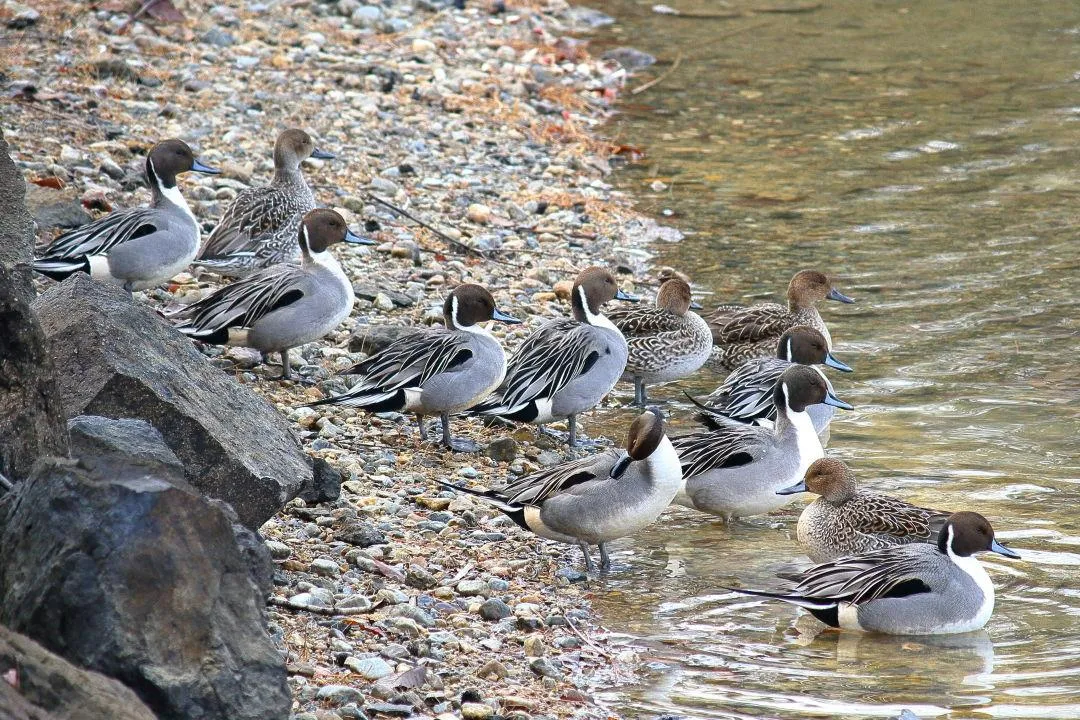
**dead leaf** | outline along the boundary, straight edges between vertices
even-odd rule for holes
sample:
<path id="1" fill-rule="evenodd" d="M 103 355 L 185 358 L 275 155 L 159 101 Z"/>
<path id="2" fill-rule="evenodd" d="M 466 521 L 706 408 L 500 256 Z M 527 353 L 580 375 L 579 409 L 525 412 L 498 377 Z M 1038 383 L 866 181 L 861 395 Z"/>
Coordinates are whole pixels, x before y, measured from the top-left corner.
<path id="1" fill-rule="evenodd" d="M 63 179 L 55 176 L 50 177 L 35 179 L 31 181 L 34 184 L 43 187 L 59 190 L 65 189 L 66 185 Z"/>

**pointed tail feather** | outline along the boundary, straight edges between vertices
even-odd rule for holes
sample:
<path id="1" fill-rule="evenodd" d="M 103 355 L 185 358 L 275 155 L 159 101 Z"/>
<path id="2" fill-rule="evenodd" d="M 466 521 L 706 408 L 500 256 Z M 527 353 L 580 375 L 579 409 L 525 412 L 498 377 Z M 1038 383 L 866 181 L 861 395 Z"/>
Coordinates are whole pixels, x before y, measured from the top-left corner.
<path id="1" fill-rule="evenodd" d="M 78 271 L 89 273 L 90 269 L 88 259 L 84 257 L 79 259 L 37 259 L 32 262 L 32 269 L 39 273 L 56 280 L 62 280 Z"/>
<path id="2" fill-rule="evenodd" d="M 406 391 L 402 389 L 387 392 L 365 393 L 353 395 L 348 392 L 340 395 L 331 396 L 305 404 L 304 407 L 315 407 L 323 405 L 336 405 L 344 407 L 363 409 L 369 412 L 403 412 L 406 406 Z"/>
<path id="3" fill-rule="evenodd" d="M 834 609 L 838 607 L 838 601 L 821 598 L 815 598 L 785 593 L 736 588 L 721 586 L 726 590 L 741 594 L 778 600 L 811 610 L 821 611 Z"/>

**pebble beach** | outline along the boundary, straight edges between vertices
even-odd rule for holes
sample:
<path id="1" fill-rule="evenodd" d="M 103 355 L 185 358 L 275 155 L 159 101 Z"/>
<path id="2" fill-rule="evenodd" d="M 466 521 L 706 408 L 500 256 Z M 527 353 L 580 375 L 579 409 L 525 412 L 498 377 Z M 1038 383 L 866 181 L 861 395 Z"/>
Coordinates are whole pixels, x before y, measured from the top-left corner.
<path id="1" fill-rule="evenodd" d="M 270 181 L 274 136 L 287 127 L 304 127 L 336 160 L 306 162 L 304 170 L 320 204 L 339 210 L 354 230 L 378 241 L 377 247 L 336 249 L 358 295 L 353 314 L 338 331 L 291 354 L 299 382 L 279 381 L 280 367 L 243 348 L 202 347 L 221 369 L 255 389 L 291 420 L 307 451 L 343 473 L 340 499 L 310 506 L 297 498 L 260 530 L 277 566 L 268 610 L 271 634 L 287 662 L 296 720 L 379 717 L 612 718 L 594 696 L 598 689 L 634 681 L 641 657 L 609 642 L 589 604 L 590 587 L 578 550 L 535 539 L 480 501 L 442 489 L 434 481 L 492 486 L 567 458 L 567 450 L 532 430 L 455 418 L 455 432 L 486 444 L 481 455 L 456 455 L 420 441 L 413 418 L 391 413 L 370 415 L 336 407 L 305 408 L 302 404 L 348 388 L 338 374 L 404 328 L 440 322 L 446 292 L 462 282 L 480 283 L 524 324 L 492 328 L 510 353 L 539 322 L 569 314 L 569 286 L 576 272 L 594 263 L 616 269 L 622 288 L 651 297 L 650 243 L 678 240 L 679 232 L 642 216 L 606 180 L 621 159 L 597 129 L 621 91 L 634 81 L 618 63 L 591 57 L 578 38 L 606 17 L 562 2 L 445 5 L 424 0 L 367 5 L 355 0 L 222 4 L 199 8 L 177 5 L 184 20 L 135 19 L 120 6 L 0 2 L 0 19 L 7 23 L 2 130 L 28 183 L 28 203 L 44 243 L 70 221 L 147 201 L 141 166 L 146 149 L 157 140 L 179 136 L 223 174 L 183 178 L 179 185 L 206 233 L 240 190 Z M 222 283 L 213 274 L 192 272 L 144 296 L 161 310 L 196 301 Z M 608 439 L 620 445 L 635 412 L 619 394 L 604 404 L 620 431 Z"/>

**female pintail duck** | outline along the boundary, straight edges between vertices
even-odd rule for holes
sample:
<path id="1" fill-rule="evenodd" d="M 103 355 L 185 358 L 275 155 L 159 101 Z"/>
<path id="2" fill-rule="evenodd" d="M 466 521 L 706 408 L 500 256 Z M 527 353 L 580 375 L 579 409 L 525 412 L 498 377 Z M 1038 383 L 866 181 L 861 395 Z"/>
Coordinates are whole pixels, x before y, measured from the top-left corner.
<path id="1" fill-rule="evenodd" d="M 770 356 L 776 346 L 777 339 L 786 331 L 798 325 L 808 325 L 819 331 L 825 338 L 830 350 L 832 346 L 831 336 L 815 305 L 826 299 L 849 303 L 855 301 L 834 288 L 826 274 L 817 271 L 803 270 L 793 275 L 787 290 L 788 307 L 774 303 L 764 303 L 748 307 L 739 305 L 720 305 L 708 319 L 715 347 L 709 362 L 710 367 L 717 370 L 731 370 L 754 358 Z"/>
<path id="2" fill-rule="evenodd" d="M 822 458 L 810 465 L 803 479 L 794 485 L 777 491 L 781 496 L 807 492 L 821 495 L 803 510 L 798 523 L 798 538 L 813 562 L 824 562 L 841 556 L 874 551 L 894 545 L 935 541 L 941 528 L 949 517 L 949 513 L 915 506 L 891 496 L 860 489 L 847 465 L 838 459 Z"/>
<path id="3" fill-rule="evenodd" d="M 47 246 L 33 264 L 35 270 L 54 279 L 61 280 L 76 272 L 87 272 L 92 278 L 122 285 L 129 292 L 155 287 L 187 268 L 194 258 L 199 246 L 200 226 L 177 187 L 176 176 L 189 171 L 211 174 L 220 172 L 198 161 L 187 144 L 176 138 L 157 143 L 146 156 L 145 174 L 152 193 L 150 206 L 117 211 L 63 235 Z"/>
<path id="4" fill-rule="evenodd" d="M 443 434 L 442 443 L 451 450 L 469 452 L 479 451 L 479 445 L 469 440 L 451 438 L 450 416 L 468 409 L 487 396 L 503 381 L 506 371 L 506 357 L 498 340 L 479 324 L 490 320 L 516 324 L 521 321 L 497 309 L 490 292 L 477 284 L 461 284 L 447 297 L 443 309 L 446 328 L 420 330 L 401 338 L 342 374 L 360 375 L 360 379 L 348 392 L 312 403 L 308 406 L 330 404 L 363 409 L 372 412 L 408 412 L 417 415 L 422 440 L 427 440 L 424 415 L 440 414 Z"/>
<path id="5" fill-rule="evenodd" d="M 275 175 L 268 186 L 247 189 L 239 193 L 199 251 L 197 264 L 220 274 L 231 276 L 242 276 L 264 267 L 284 262 L 298 262 L 301 258 L 296 247 L 295 240 L 302 216 L 316 207 L 315 198 L 301 171 L 301 163 L 308 158 L 335 159 L 334 155 L 317 148 L 311 136 L 300 128 L 282 131 L 276 141 L 274 151 Z"/>
<path id="6" fill-rule="evenodd" d="M 852 368 L 835 358 L 829 350 L 826 338 L 819 332 L 810 326 L 797 326 L 783 334 L 777 344 L 775 357 L 750 360 L 731 373 L 722 384 L 701 402 L 690 399 L 708 412 L 699 414 L 699 418 L 709 427 L 716 428 L 722 422 L 715 419 L 716 414 L 741 422 L 752 423 L 762 419 L 776 420 L 776 407 L 773 402 L 773 389 L 782 373 L 794 364 L 823 364 L 844 372 L 852 372 Z M 808 411 L 816 432 L 820 435 L 828 426 L 834 413 L 834 407 L 823 404 L 809 406 Z M 830 382 L 826 388 L 833 393 L 833 388 Z"/>
<path id="7" fill-rule="evenodd" d="M 983 516 L 973 512 L 959 512 L 950 516 L 938 534 L 936 544 L 899 545 L 868 553 L 846 557 L 815 566 L 801 574 L 797 583 L 790 591 L 772 592 L 736 590 L 741 593 L 776 599 L 803 607 L 820 620 L 833 627 L 899 635 L 925 635 L 963 633 L 980 629 L 987 623 L 994 609 L 994 588 L 990 578 L 975 556 L 977 552 L 991 551 L 1012 559 L 1020 555 L 996 542 L 991 525 Z"/>
<path id="8" fill-rule="evenodd" d="M 510 361 L 505 380 L 492 396 L 474 409 L 475 414 L 501 417 L 508 420 L 542 425 L 560 419 L 568 419 L 570 448 L 583 444 L 576 434 L 576 416 L 594 407 L 612 388 L 623 373 L 627 358 L 627 344 L 623 335 L 601 311 L 602 305 L 612 299 L 637 300 L 619 289 L 615 278 L 607 269 L 591 267 L 579 273 L 571 293 L 573 319 L 550 320 L 526 339 Z"/>
<path id="9" fill-rule="evenodd" d="M 321 209 L 307 212 L 300 226 L 297 241 L 301 256 L 301 265 L 283 264 L 269 267 L 224 287 L 169 317 L 179 331 L 203 342 L 251 347 L 264 352 L 280 352 L 283 379 L 291 379 L 288 349 L 320 339 L 338 326 L 351 312 L 355 300 L 351 283 L 329 249 L 334 243 L 375 244 L 352 233 L 343 218 L 333 210 Z"/>
<path id="10" fill-rule="evenodd" d="M 480 491 L 455 486 L 439 481 L 442 485 L 482 497 L 511 518 L 521 527 L 547 539 L 581 546 L 588 572 L 596 572 L 588 545 L 598 545 L 601 557 L 601 570 L 611 568 L 606 543 L 635 533 L 652 523 L 669 504 L 681 485 L 680 462 L 665 432 L 659 412 L 650 410 L 639 416 L 630 427 L 625 452 L 610 450 L 539 471 L 515 481 L 500 491 Z"/>
<path id="11" fill-rule="evenodd" d="M 609 318 L 625 337 L 628 347 L 628 358 L 622 380 L 633 380 L 635 388 L 635 403 L 643 408 L 647 401 L 646 385 L 668 382 L 687 376 L 701 367 L 709 357 L 712 346 L 712 338 L 707 322 L 690 310 L 693 305 L 690 286 L 679 277 L 669 277 L 662 282 L 654 306 L 641 306 L 611 311 Z"/>
<path id="12" fill-rule="evenodd" d="M 794 365 L 783 372 L 774 389 L 774 401 L 779 411 L 773 427 L 740 424 L 732 421 L 715 430 L 704 431 L 672 439 L 683 465 L 684 488 L 674 502 L 726 519 L 765 513 L 786 504 L 787 498 L 777 495 L 776 491 L 788 487 L 804 476 L 807 467 L 825 454 L 806 410 L 814 404 L 823 403 L 846 409 L 853 409 L 829 391 L 827 382 L 820 370 L 810 366 Z"/>

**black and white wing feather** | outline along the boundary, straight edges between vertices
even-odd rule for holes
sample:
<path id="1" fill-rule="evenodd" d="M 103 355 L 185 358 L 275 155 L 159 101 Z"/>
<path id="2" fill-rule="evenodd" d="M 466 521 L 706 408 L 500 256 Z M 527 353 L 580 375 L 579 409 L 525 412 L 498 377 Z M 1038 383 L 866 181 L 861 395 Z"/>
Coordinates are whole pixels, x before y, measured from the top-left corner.
<path id="1" fill-rule="evenodd" d="M 260 319 L 272 311 L 286 306 L 304 297 L 303 285 L 299 281 L 303 276 L 299 267 L 282 265 L 269 268 L 232 284 L 223 287 L 207 297 L 170 316 L 177 329 L 187 335 L 202 339 L 214 338 L 210 342 L 225 342 L 217 336 L 229 328 L 250 328 Z"/>

